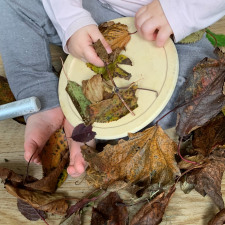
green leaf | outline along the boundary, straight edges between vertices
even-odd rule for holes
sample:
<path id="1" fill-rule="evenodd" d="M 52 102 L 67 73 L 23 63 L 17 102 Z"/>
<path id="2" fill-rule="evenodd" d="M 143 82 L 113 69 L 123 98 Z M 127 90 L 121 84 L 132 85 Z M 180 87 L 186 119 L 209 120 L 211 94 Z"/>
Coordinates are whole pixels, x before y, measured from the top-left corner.
<path id="1" fill-rule="evenodd" d="M 206 31 L 206 34 L 207 32 L 206 36 L 213 46 L 216 46 L 221 47 L 225 46 L 225 35 L 221 34 L 216 34 L 211 31 L 208 28 Z"/>
<path id="2" fill-rule="evenodd" d="M 82 88 L 80 85 L 73 81 L 68 81 L 67 85 L 66 90 L 71 99 L 73 103 L 83 120 L 85 124 L 88 124 L 89 120 L 89 115 L 87 112 L 87 105 L 88 107 L 91 103 L 85 96 L 83 93 Z"/>

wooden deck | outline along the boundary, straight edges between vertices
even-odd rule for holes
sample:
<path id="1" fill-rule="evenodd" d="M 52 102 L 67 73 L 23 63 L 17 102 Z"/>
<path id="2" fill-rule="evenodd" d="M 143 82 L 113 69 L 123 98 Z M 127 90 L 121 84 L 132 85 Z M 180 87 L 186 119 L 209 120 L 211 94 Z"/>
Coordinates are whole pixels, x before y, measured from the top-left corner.
<path id="1" fill-rule="evenodd" d="M 190 194 L 186 195 L 181 191 L 179 185 L 177 185 L 177 189 L 166 211 L 162 224 L 165 225 L 181 225 L 185 224 L 196 225 L 205 225 L 214 214 L 218 212 L 216 207 L 208 197 L 203 197 L 194 190 Z M 25 126 L 20 124 L 10 119 L 4 121 L 0 121 L 0 166 L 12 169 L 16 172 L 23 174 L 26 174 L 26 163 L 23 157 L 23 144 L 24 130 Z M 32 222 L 23 217 L 17 209 L 16 199 L 6 192 L 2 183 L 0 185 L 0 225 L 18 225 L 22 224 L 24 225 L 37 224 L 44 225 L 43 221 Z M 66 195 L 80 198 L 90 191 L 90 187 L 84 182 L 79 185 L 75 185 L 75 179 L 68 178 L 61 188 L 57 191 L 67 194 Z M 221 33 L 225 34 L 225 17 L 211 28 L 215 33 Z M 42 173 L 41 168 L 35 165 L 31 165 L 30 170 L 30 174 L 36 177 L 40 178 Z M 59 49 L 53 46 L 52 54 L 54 63 L 57 67 L 59 64 Z M 58 225 L 62 217 L 56 216 L 52 216 L 46 221 L 51 225 Z M 225 197 L 225 176 L 222 183 L 222 192 Z M 87 213 L 84 224 L 89 224 L 90 217 Z M 0 60 L 0 75 L 5 74 Z"/>

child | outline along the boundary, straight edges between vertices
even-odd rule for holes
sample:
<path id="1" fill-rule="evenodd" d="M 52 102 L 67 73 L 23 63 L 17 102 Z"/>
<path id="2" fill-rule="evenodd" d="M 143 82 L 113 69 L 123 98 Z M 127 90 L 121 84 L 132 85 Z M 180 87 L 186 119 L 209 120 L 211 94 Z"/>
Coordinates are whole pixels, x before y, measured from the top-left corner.
<path id="1" fill-rule="evenodd" d="M 103 63 L 97 56 L 91 44 L 100 38 L 109 54 L 112 51 L 95 25 L 106 21 L 125 16 L 135 16 L 135 23 L 138 33 L 145 39 L 150 41 L 155 40 L 158 47 L 162 47 L 173 33 L 176 42 L 193 32 L 206 27 L 218 20 L 225 14 L 225 7 L 224 0 L 197 0 L 127 0 L 33 0 L 2 0 L 0 8 L 1 21 L 0 26 L 0 53 L 2 57 L 7 77 L 16 99 L 21 99 L 32 96 L 37 96 L 42 102 L 42 111 L 25 117 L 27 122 L 25 133 L 25 158 L 27 162 L 35 151 L 32 162 L 40 163 L 38 154 L 52 133 L 62 125 L 64 125 L 67 136 L 71 136 L 73 128 L 65 118 L 59 106 L 57 91 L 58 80 L 52 71 L 49 49 L 49 43 L 63 46 L 64 51 L 76 57 L 102 67 Z M 204 39 L 195 44 L 187 45 L 176 44 L 179 57 L 180 71 L 178 82 L 173 96 L 165 109 L 165 112 L 172 108 L 176 97 L 189 72 L 197 62 L 207 56 L 212 57 L 213 47 Z M 80 150 L 80 143 L 70 141 L 70 165 L 67 172 L 74 177 L 78 176 L 84 172 L 86 165 Z M 175 124 L 175 114 L 163 121 L 162 125 L 165 129 Z"/>

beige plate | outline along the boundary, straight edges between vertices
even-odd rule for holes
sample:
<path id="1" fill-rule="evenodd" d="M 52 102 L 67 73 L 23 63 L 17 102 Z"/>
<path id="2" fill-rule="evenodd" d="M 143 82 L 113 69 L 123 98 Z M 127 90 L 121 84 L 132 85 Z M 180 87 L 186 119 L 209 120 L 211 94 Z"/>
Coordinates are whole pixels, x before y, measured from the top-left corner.
<path id="1" fill-rule="evenodd" d="M 128 132 L 135 133 L 150 123 L 161 112 L 168 102 L 174 90 L 178 75 L 178 58 L 177 51 L 171 39 L 166 44 L 164 48 L 155 47 L 154 42 L 148 42 L 143 40 L 137 33 L 133 35 L 131 35 L 131 39 L 126 48 L 122 53 L 131 59 L 133 66 L 123 65 L 121 67 L 133 75 L 129 81 L 119 78 L 115 78 L 115 81 L 118 87 L 128 86 L 132 82 L 138 81 L 138 86 L 142 88 L 146 88 L 155 90 L 159 93 L 158 98 L 154 92 L 141 90 L 137 90 L 136 94 L 138 98 L 138 107 L 134 110 L 135 116 L 129 114 L 116 121 L 108 123 L 93 123 L 93 130 L 97 133 L 96 138 L 101 139 L 115 139 L 127 136 Z M 59 98 L 62 109 L 66 117 L 73 126 L 84 123 L 65 90 L 67 84 L 67 80 L 64 73 L 62 71 L 59 82 Z M 80 86 L 83 80 L 89 79 L 95 74 L 86 65 L 85 63 L 69 55 L 65 61 L 64 68 L 70 80 L 76 81 Z M 129 32 L 134 32 L 136 29 L 134 25 L 134 19 L 130 17 L 126 17 L 124 18 L 116 19 L 115 22 L 120 22 L 128 25 Z"/>

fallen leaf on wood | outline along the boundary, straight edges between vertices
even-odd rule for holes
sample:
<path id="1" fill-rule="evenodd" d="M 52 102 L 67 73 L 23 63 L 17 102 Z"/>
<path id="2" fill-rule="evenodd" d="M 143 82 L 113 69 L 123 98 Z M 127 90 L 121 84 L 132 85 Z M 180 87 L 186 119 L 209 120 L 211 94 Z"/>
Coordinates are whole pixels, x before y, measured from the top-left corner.
<path id="1" fill-rule="evenodd" d="M 73 103 L 80 115 L 85 124 L 88 124 L 89 120 L 89 115 L 87 112 L 87 106 L 91 104 L 91 102 L 87 99 L 83 93 L 82 88 L 80 85 L 73 81 L 69 81 L 69 79 L 67 85 L 66 90 L 71 99 Z"/>
<path id="2" fill-rule="evenodd" d="M 208 225 L 223 225 L 225 222 L 225 209 L 223 209 L 215 215 L 209 222 Z"/>
<path id="3" fill-rule="evenodd" d="M 118 48 L 123 49 L 125 49 L 125 47 L 131 38 L 128 30 L 128 26 L 124 24 L 119 23 L 115 23 L 111 21 L 99 25 L 99 29 L 103 35 L 105 39 L 111 47 L 112 50 L 114 50 Z"/>
<path id="4" fill-rule="evenodd" d="M 194 67 L 193 72 L 194 70 L 193 76 L 189 76 L 189 80 L 187 82 L 183 92 L 180 95 L 180 104 L 186 102 L 187 104 L 183 106 L 178 109 L 178 123 L 176 129 L 179 136 L 182 137 L 188 135 L 192 131 L 202 126 L 212 118 L 217 115 L 225 104 L 225 95 L 223 95 L 222 90 L 223 85 L 225 77 L 225 60 L 223 59 L 216 60 L 214 59 L 205 58 L 198 64 Z"/>
<path id="5" fill-rule="evenodd" d="M 137 213 L 133 218 L 130 224 L 131 225 L 157 225 L 161 223 L 166 207 L 167 207 L 170 200 L 176 189 L 174 184 L 170 189 L 167 195 L 165 197 L 165 193 L 162 193 L 154 198 L 153 200 L 143 206 Z"/>
<path id="6" fill-rule="evenodd" d="M 97 133 L 92 131 L 92 127 L 91 125 L 85 126 L 84 124 L 80 124 L 76 126 L 73 131 L 72 134 L 71 138 L 75 141 L 80 142 L 86 143 L 93 139 L 94 139 L 94 138 L 96 134 Z"/>
<path id="7" fill-rule="evenodd" d="M 36 191 L 31 191 L 24 189 L 20 188 L 16 188 L 12 186 L 9 184 L 5 184 L 5 187 L 8 192 L 9 193 L 17 198 L 18 198 L 24 201 L 29 204 L 36 209 L 55 214 L 64 215 L 66 212 L 68 208 L 68 204 L 63 196 L 44 193 L 40 193 Z"/>
<path id="8" fill-rule="evenodd" d="M 6 104 L 9 103 L 16 101 L 16 100 L 11 90 L 7 80 L 5 77 L 1 76 L 0 77 L 0 105 Z M 21 117 L 23 116 L 19 117 L 13 119 L 19 123 L 24 124 L 25 124 L 25 121 L 23 117 Z"/>
<path id="9" fill-rule="evenodd" d="M 44 211 L 38 210 L 32 207 L 32 206 L 25 202 L 19 199 L 17 201 L 17 206 L 22 215 L 28 219 L 28 220 L 32 221 L 36 221 L 40 219 L 46 219 L 47 217 Z"/>
<path id="10" fill-rule="evenodd" d="M 42 178 L 42 179 L 35 182 L 25 184 L 24 186 L 30 188 L 34 190 L 44 191 L 45 192 L 54 193 L 58 187 L 57 184 L 59 180 L 60 175 L 69 161 L 69 152 L 67 148 L 67 151 L 64 152 L 64 155 L 62 155 L 62 159 L 59 165 L 46 176 Z"/>
<path id="11" fill-rule="evenodd" d="M 128 212 L 126 207 L 119 195 L 115 192 L 111 192 L 109 195 L 98 203 L 97 208 L 93 208 L 91 221 L 91 225 L 103 225 L 108 224 L 117 225 L 127 225 L 128 223 Z"/>
<path id="12" fill-rule="evenodd" d="M 196 151 L 204 155 L 204 156 L 208 156 L 217 145 L 221 145 L 225 144 L 225 117 L 221 112 L 220 114 L 210 120 L 208 123 L 201 127 L 197 129 L 193 132 L 192 144 L 195 150 Z"/>
<path id="13" fill-rule="evenodd" d="M 97 187 L 101 187 L 106 188 L 116 181 L 124 181 L 128 183 L 135 183 L 147 179 L 151 179 L 151 184 L 158 183 L 165 185 L 174 181 L 175 177 L 180 175 L 180 171 L 177 165 L 174 157 L 177 150 L 177 146 L 175 142 L 169 138 L 159 126 L 154 126 L 142 132 L 139 132 L 135 134 L 128 134 L 129 138 L 129 141 L 120 140 L 117 145 L 106 145 L 103 151 L 97 154 L 90 150 L 89 146 L 82 146 L 82 152 L 85 159 L 88 163 L 90 167 L 87 171 L 87 181 Z"/>
<path id="14" fill-rule="evenodd" d="M 90 124 L 94 123 L 95 122 L 103 123 L 115 121 L 121 118 L 129 113 L 129 111 L 118 96 L 115 93 L 112 99 L 107 99 L 97 103 L 92 104 L 88 106 L 87 110 L 89 113 L 90 117 Z M 133 86 L 126 90 L 120 91 L 120 93 L 122 97 L 131 110 L 133 110 L 138 107 L 137 102 L 137 98 L 135 95 L 135 91 L 136 93 L 137 86 L 133 85 Z"/>
<path id="15" fill-rule="evenodd" d="M 194 170 L 191 174 L 187 176 L 187 182 L 195 185 L 195 190 L 201 194 L 203 196 L 208 195 L 214 202 L 218 207 L 220 209 L 224 208 L 224 202 L 222 198 L 221 189 L 221 184 L 222 178 L 225 168 L 225 147 L 221 147 L 213 151 L 213 152 L 208 158 L 208 162 L 205 163 L 203 168 L 198 169 Z"/>

